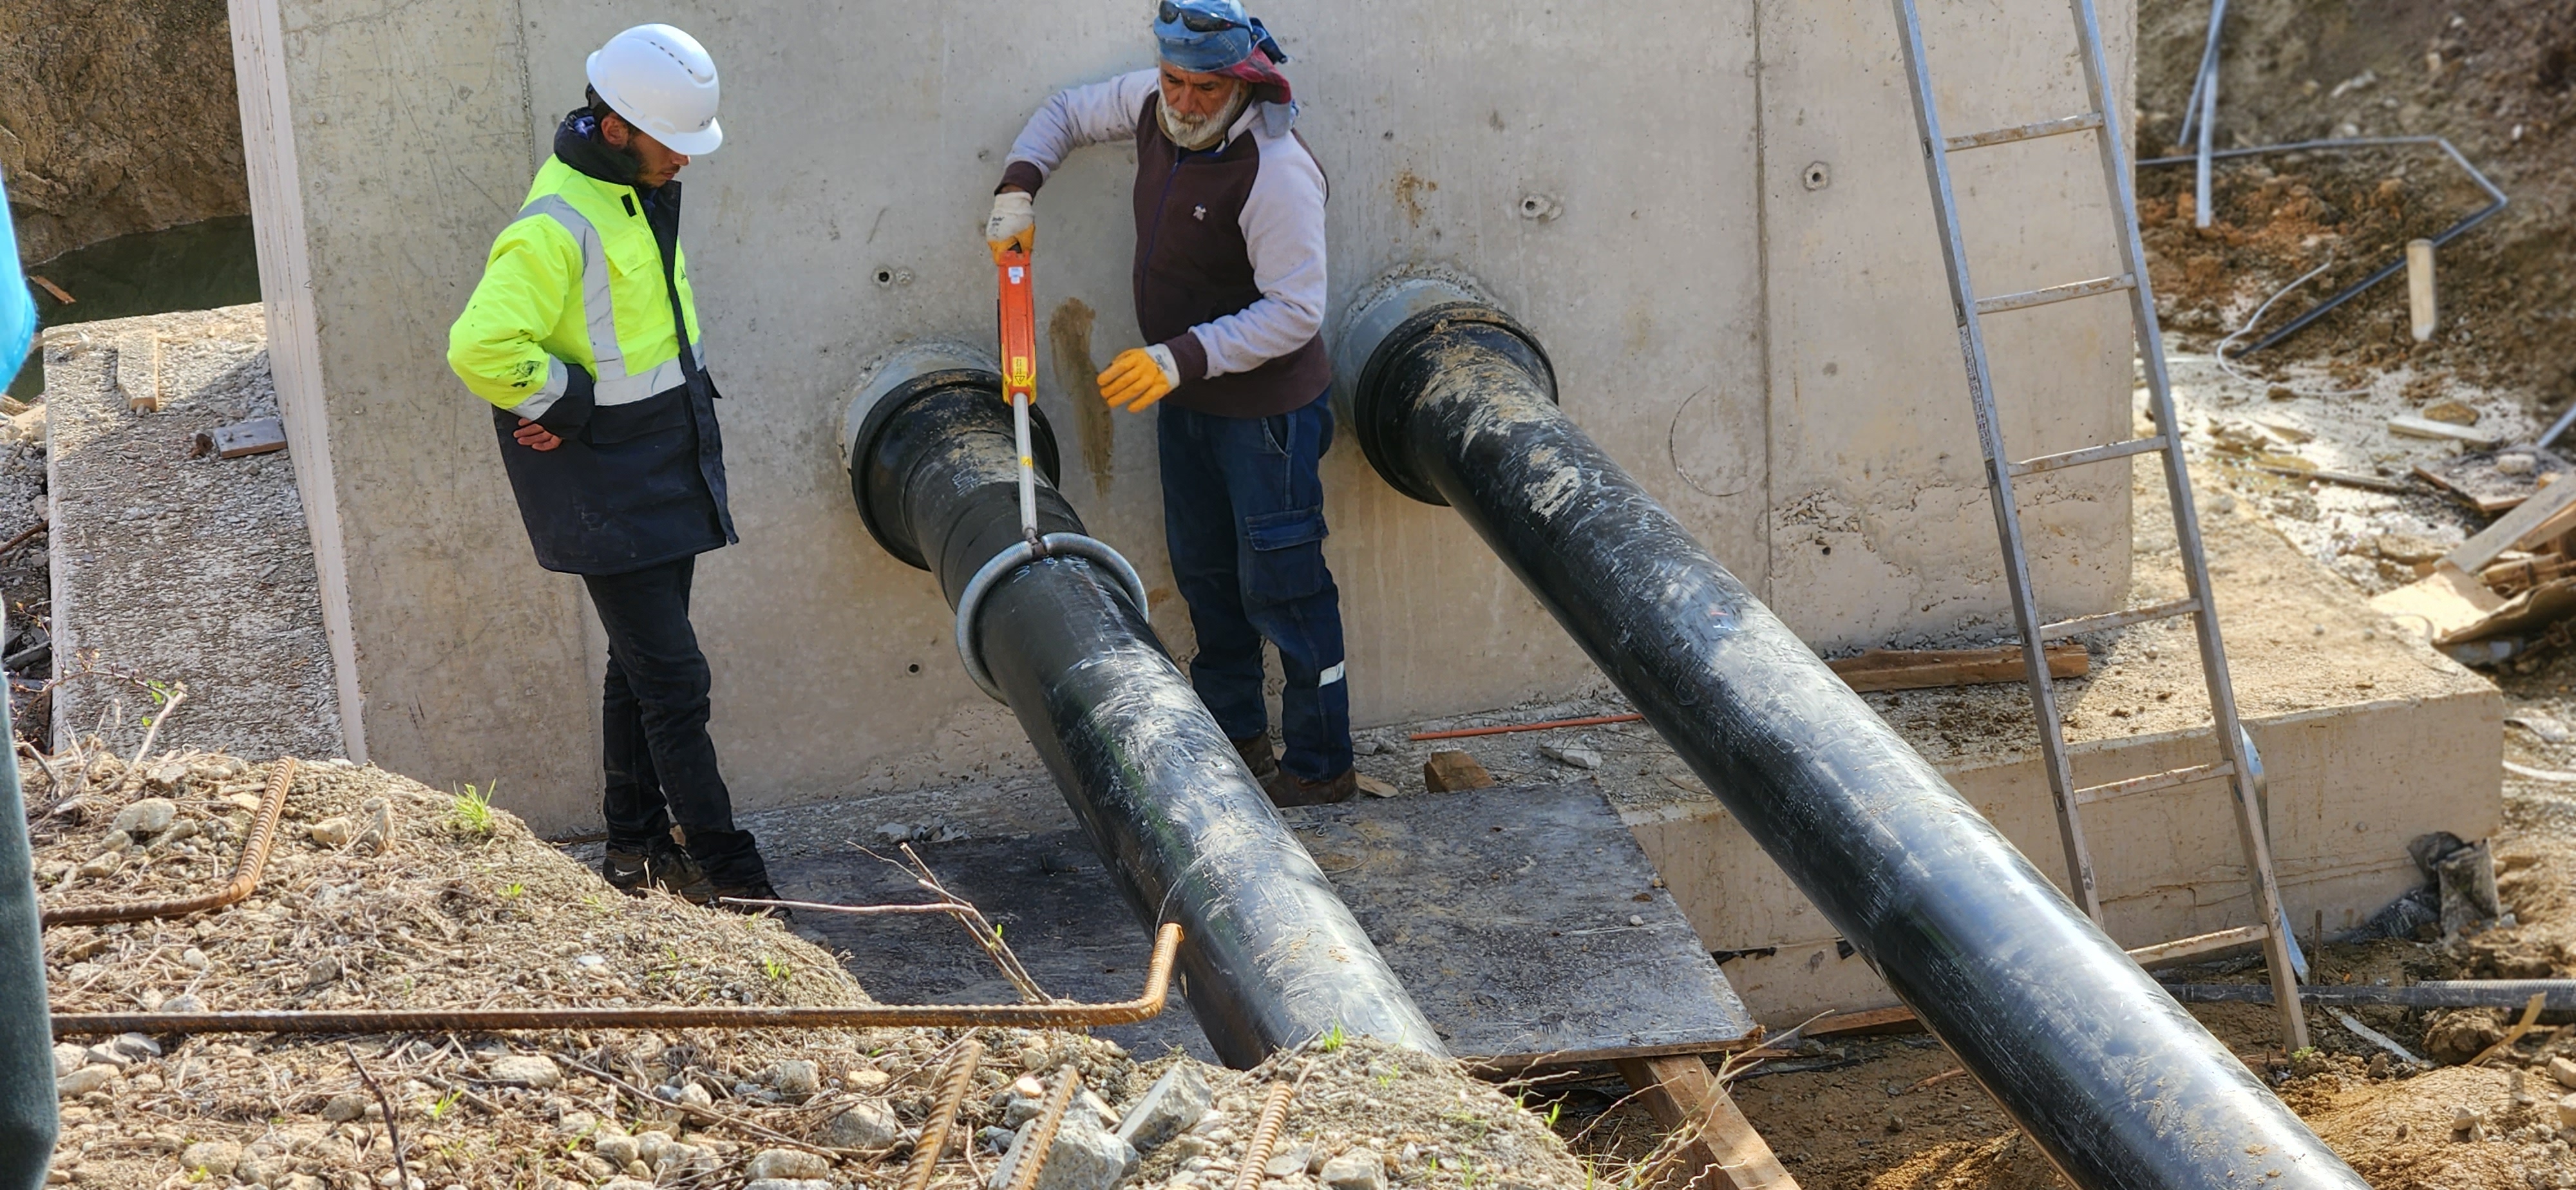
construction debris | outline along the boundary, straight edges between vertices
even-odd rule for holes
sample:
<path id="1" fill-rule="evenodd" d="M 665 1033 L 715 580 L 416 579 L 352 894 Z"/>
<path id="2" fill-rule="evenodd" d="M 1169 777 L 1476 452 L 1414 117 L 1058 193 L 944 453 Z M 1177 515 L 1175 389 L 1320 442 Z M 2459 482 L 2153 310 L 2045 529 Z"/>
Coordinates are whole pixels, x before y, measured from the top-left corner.
<path id="1" fill-rule="evenodd" d="M 198 432 L 191 454 L 196 457 L 211 453 L 224 460 L 285 450 L 287 442 L 282 420 L 276 417 L 265 417 Z"/>
<path id="2" fill-rule="evenodd" d="M 1426 788 L 1431 792 L 1453 792 L 1487 787 L 1497 783 L 1492 774 L 1469 754 L 1459 751 L 1436 751 L 1423 763 L 1422 772 Z"/>

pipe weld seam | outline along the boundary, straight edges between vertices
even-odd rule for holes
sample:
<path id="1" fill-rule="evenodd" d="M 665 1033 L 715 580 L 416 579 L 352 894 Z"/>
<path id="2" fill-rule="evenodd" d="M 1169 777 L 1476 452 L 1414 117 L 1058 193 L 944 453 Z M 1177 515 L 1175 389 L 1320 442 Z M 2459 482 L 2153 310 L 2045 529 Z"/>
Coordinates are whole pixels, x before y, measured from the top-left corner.
<path id="1" fill-rule="evenodd" d="M 1038 542 L 1018 541 L 1002 550 L 976 571 L 957 601 L 954 635 L 957 650 L 969 678 L 996 702 L 1007 702 L 982 658 L 973 625 L 981 604 L 1006 574 L 1048 556 L 1067 555 L 1089 561 L 1110 570 L 1140 616 L 1148 614 L 1147 591 L 1136 569 L 1109 545 L 1085 534 L 1061 532 L 1047 534 Z"/>

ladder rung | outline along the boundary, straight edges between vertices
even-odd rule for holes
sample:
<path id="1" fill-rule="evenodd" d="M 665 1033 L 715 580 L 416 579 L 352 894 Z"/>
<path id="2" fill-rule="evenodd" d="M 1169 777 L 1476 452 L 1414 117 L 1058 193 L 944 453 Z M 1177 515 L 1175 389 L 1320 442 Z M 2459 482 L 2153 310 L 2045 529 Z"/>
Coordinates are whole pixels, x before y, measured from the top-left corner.
<path id="1" fill-rule="evenodd" d="M 2269 937 L 2269 929 L 2261 925 L 2251 925 L 2194 936 L 2132 949 L 2126 953 L 2141 966 L 2146 966 L 2261 941 Z"/>
<path id="2" fill-rule="evenodd" d="M 2042 628 L 2042 640 L 2054 640 L 2085 633 L 2101 631 L 2194 613 L 2202 610 L 2198 598 L 2186 598 L 2167 603 L 2090 616 L 2048 624 Z"/>
<path id="3" fill-rule="evenodd" d="M 2134 288 L 2136 279 L 2130 273 L 2034 290 L 1980 299 L 1975 303 L 1979 315 L 2032 307 Z"/>
<path id="4" fill-rule="evenodd" d="M 2132 456 L 2166 448 L 2169 444 L 2169 438 L 2161 434 L 2153 436 L 2038 457 L 2009 465 L 2010 474 L 2016 477 L 2032 473 Z"/>
<path id="5" fill-rule="evenodd" d="M 2078 789 L 2073 798 L 2079 805 L 2090 804 L 2118 797 L 2158 790 L 2231 775 L 2236 771 L 2233 762 L 2221 761 L 2183 767 L 2162 772 Z"/>
<path id="6" fill-rule="evenodd" d="M 2089 112 L 2082 115 L 1947 138 L 1945 144 L 1947 151 L 1955 152 L 1967 149 L 1994 146 L 2100 128 L 2105 121 L 2099 112 Z"/>

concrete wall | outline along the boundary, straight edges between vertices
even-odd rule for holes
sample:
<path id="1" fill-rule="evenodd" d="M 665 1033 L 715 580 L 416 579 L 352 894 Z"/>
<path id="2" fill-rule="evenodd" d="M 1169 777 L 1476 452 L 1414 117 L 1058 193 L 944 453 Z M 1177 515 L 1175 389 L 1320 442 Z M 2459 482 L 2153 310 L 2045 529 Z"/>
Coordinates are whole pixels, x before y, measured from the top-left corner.
<path id="1" fill-rule="evenodd" d="M 1572 414 L 1820 647 L 1948 637 L 2008 615 L 1890 11 L 1881 0 L 1595 9 L 1530 2 L 1279 0 L 1262 9 L 1295 59 L 1305 133 L 1331 178 L 1334 301 L 1402 262 L 1452 263 L 1480 277 L 1550 345 Z M 717 740 L 747 805 L 932 781 L 1023 758 L 1026 744 L 958 672 L 934 585 L 879 553 L 850 509 L 835 442 L 841 403 L 865 358 L 906 338 L 989 336 L 991 291 L 975 229 L 1012 134 L 1050 89 L 1150 63 L 1141 3 L 1079 0 L 1033 11 L 1000 0 L 850 7 L 683 3 L 649 14 L 693 30 L 724 67 L 727 147 L 690 168 L 686 226 L 726 420 L 740 545 L 701 565 L 697 623 L 717 670 Z M 533 0 L 507 8 L 433 0 L 388 9 L 351 0 L 234 0 L 234 23 L 278 372 L 322 560 L 354 750 L 432 783 L 500 778 L 502 800 L 549 829 L 593 817 L 598 649 L 574 582 L 534 568 L 500 473 L 485 413 L 443 366 L 444 333 L 581 83 L 582 56 L 641 12 L 592 0 Z M 1590 666 L 1451 513 L 1405 502 L 1373 477 L 1346 436 L 1326 462 L 1332 562 L 1345 594 L 1356 713 L 1367 722 L 1494 706 L 1589 685 Z M 1156 626 L 1186 656 L 1190 633 L 1163 564 L 1150 423 L 1097 412 L 1085 376 L 1136 337 L 1127 295 L 1129 151 L 1101 146 L 1064 169 L 1042 195 L 1039 286 L 1049 341 L 1042 400 L 1068 445 L 1067 492 L 1098 535 L 1127 551 L 1158 589 Z M 1988 293 L 2103 274 L 2109 259 L 2098 168 L 2083 137 L 1981 153 L 1959 177 Z M 2121 436 L 2130 356 L 2122 306 L 2090 301 L 1997 320 L 1992 340 L 2017 454 L 2034 454 Z M 1964 130 L 2083 111 L 2063 6 L 2048 0 L 1953 5 L 1932 30 Z M 2126 476 L 2103 468 L 2036 487 L 2023 502 L 2052 611 L 2108 608 L 2128 575 Z M 2104 6 L 2125 76 L 2131 5 Z"/>

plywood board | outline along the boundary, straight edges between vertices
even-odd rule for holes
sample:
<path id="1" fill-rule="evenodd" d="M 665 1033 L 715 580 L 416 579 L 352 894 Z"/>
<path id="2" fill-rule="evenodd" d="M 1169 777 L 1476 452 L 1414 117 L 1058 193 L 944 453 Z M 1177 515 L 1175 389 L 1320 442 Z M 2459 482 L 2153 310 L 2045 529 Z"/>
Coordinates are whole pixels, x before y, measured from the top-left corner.
<path id="1" fill-rule="evenodd" d="M 2472 576 L 2444 564 L 2437 564 L 2432 575 L 2370 599 L 2371 606 L 2382 613 L 2404 620 L 2422 620 L 2430 626 L 2429 636 L 2438 637 L 2469 627 L 2505 605 L 2505 601 Z"/>
<path id="2" fill-rule="evenodd" d="M 1501 787 L 1282 811 L 1455 1055 L 1496 1066 L 1724 1049 L 1750 1034 L 1754 1023 L 1625 825 L 1596 788 L 1586 785 Z"/>

